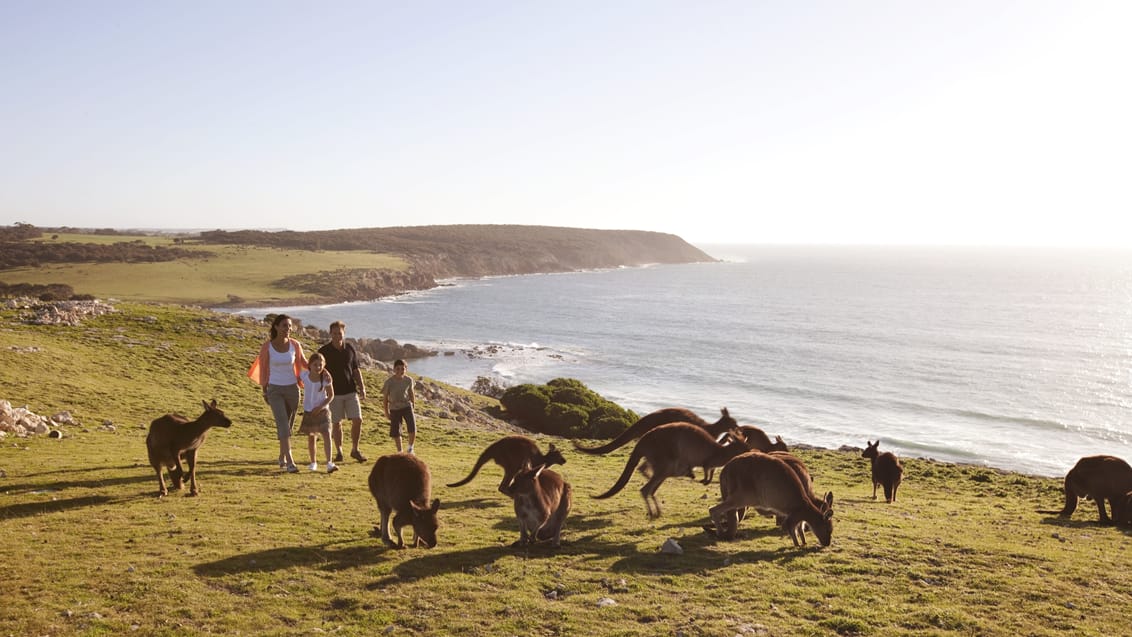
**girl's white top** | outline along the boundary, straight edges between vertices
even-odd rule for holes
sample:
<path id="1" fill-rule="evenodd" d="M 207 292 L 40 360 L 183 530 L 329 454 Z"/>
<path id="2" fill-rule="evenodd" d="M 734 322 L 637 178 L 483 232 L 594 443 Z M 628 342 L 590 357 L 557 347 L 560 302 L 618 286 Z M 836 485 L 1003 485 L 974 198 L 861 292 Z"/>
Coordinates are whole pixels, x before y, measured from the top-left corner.
<path id="1" fill-rule="evenodd" d="M 304 370 L 300 374 L 303 382 L 304 388 L 303 406 L 305 411 L 312 411 L 328 398 L 327 387 L 331 385 L 332 380 L 324 382 L 319 379 L 311 378 L 309 370 Z"/>

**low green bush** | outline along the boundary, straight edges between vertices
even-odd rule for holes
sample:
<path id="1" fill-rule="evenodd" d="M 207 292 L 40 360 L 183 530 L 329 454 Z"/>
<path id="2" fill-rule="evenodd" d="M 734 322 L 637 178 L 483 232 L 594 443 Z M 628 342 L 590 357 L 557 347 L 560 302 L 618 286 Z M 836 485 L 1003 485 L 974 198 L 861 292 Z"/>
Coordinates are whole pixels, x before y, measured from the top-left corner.
<path id="1" fill-rule="evenodd" d="M 509 418 L 521 426 L 535 432 L 571 438 L 612 438 L 631 426 L 638 418 L 634 412 L 627 410 L 597 394 L 576 379 L 556 378 L 544 385 L 524 384 L 509 388 L 498 398 Z"/>

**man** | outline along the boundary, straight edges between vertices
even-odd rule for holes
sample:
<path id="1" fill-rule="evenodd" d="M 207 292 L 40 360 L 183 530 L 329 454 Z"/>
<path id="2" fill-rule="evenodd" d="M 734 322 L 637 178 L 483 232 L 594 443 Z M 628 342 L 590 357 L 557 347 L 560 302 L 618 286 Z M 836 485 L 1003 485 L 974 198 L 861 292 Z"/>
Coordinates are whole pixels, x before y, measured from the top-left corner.
<path id="1" fill-rule="evenodd" d="M 332 424 L 331 436 L 336 453 L 334 462 L 340 462 L 344 459 L 341 448 L 343 439 L 341 421 L 346 418 L 350 418 L 352 450 L 349 456 L 359 462 L 366 462 L 367 458 L 360 453 L 359 446 L 362 420 L 360 402 L 366 398 L 366 391 L 360 369 L 358 353 L 352 344 L 345 342 L 345 322 L 335 321 L 329 328 L 331 341 L 317 350 L 325 357 L 326 368 L 330 373 L 333 381 L 334 397 L 330 404 Z"/>
<path id="2" fill-rule="evenodd" d="M 382 390 L 383 404 L 385 416 L 390 420 L 390 436 L 394 439 L 397 451 L 402 452 L 401 426 L 403 421 L 406 425 L 408 436 L 408 445 L 407 452 L 413 455 L 416 432 L 416 426 L 413 408 L 415 401 L 413 389 L 413 378 L 406 376 L 406 363 L 399 359 L 394 362 L 394 374 L 388 378 L 383 385 Z"/>

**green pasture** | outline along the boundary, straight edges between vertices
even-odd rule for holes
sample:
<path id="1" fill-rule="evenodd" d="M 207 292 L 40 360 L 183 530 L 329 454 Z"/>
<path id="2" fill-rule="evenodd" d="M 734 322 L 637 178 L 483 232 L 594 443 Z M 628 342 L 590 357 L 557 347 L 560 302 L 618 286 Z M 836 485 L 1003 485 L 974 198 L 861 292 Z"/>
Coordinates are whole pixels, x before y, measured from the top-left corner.
<path id="1" fill-rule="evenodd" d="M 122 303 L 116 312 L 73 327 L 28 325 L 17 310 L 0 310 L 0 398 L 45 415 L 68 409 L 81 424 L 63 427 L 65 438 L 1 438 L 0 448 L 0 564 L 4 564 L 0 635 L 720 635 L 1108 635 L 1124 633 L 1132 594 L 1132 564 L 1126 531 L 1095 525 L 1096 507 L 1086 502 L 1070 521 L 1035 512 L 1061 506 L 1060 481 L 921 460 L 906 460 L 906 480 L 894 505 L 872 500 L 867 461 L 850 451 L 800 450 L 820 491 L 834 491 L 836 520 L 831 547 L 796 548 L 768 519 L 755 516 L 743 522 L 737 542 L 719 542 L 702 530 L 719 486 L 672 478 L 658 490 L 664 515 L 650 522 L 637 492 L 644 479 L 636 475 L 624 491 L 605 501 L 591 498 L 612 485 L 624 465 L 628 447 L 601 458 L 573 452 L 569 441 L 535 438 L 563 447 L 568 464 L 557 468 L 574 487 L 574 503 L 561 548 L 511 549 L 519 531 L 510 503 L 496 490 L 501 470 L 489 463 L 467 487 L 444 486 L 465 476 L 482 449 L 501 435 L 451 419 L 444 405 L 420 404 L 418 455 L 430 465 L 440 509 L 439 545 L 433 549 L 391 550 L 369 535 L 378 515 L 365 483 L 374 457 L 392 450 L 376 400 L 364 404 L 364 465 L 348 460 L 336 474 L 279 472 L 274 427 L 255 385 L 243 375 L 267 329 L 252 319 L 166 305 Z M 201 453 L 199 498 L 175 492 L 161 499 L 143 445 L 148 422 L 169 410 L 198 416 L 201 400 L 215 398 L 235 424 L 212 432 Z M 658 551 L 670 537 L 684 549 L 680 556 Z M 383 373 L 366 371 L 369 387 L 379 387 Z M 305 460 L 305 443 L 295 439 L 296 459 Z"/>
<path id="2" fill-rule="evenodd" d="M 48 235 L 39 241 L 46 243 L 70 241 L 108 244 L 125 241 L 141 240 L 151 245 L 171 246 L 210 252 L 214 256 L 203 259 L 183 259 L 154 263 L 90 263 L 56 264 L 0 270 L 0 281 L 9 284 L 25 283 L 36 284 L 66 283 L 79 294 L 89 294 L 102 298 L 215 306 L 237 297 L 250 304 L 265 305 L 294 300 L 298 293 L 277 283 L 286 276 L 326 271 L 329 278 L 338 270 L 367 269 L 405 270 L 409 266 L 401 257 L 364 251 L 311 251 L 228 245 L 173 244 L 173 238 L 168 236 L 127 236 L 62 234 L 54 240 Z"/>

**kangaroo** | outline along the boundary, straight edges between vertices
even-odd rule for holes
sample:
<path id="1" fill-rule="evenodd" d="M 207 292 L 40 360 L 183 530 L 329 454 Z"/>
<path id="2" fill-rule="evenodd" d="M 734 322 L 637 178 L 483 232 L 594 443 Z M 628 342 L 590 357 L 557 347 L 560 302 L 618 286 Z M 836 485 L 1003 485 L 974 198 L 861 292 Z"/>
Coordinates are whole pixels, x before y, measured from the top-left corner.
<path id="1" fill-rule="evenodd" d="M 609 498 L 624 488 L 637 465 L 642 461 L 647 462 L 652 470 L 652 474 L 640 491 L 645 501 L 649 517 L 655 520 L 662 512 L 654 493 L 667 478 L 689 476 L 693 467 L 701 466 L 705 469 L 722 465 L 732 458 L 750 450 L 745 441 L 735 438 L 725 445 L 718 442 L 703 428 L 692 423 L 676 422 L 662 425 L 646 433 L 636 444 L 619 479 L 607 492 L 593 497 L 597 499 Z"/>
<path id="2" fill-rule="evenodd" d="M 183 488 L 184 471 L 181 464 L 182 457 L 187 461 L 190 484 L 190 496 L 198 496 L 199 490 L 195 475 L 197 452 L 206 439 L 208 430 L 212 427 L 229 428 L 232 421 L 218 408 L 215 399 L 210 404 L 202 401 L 205 412 L 193 422 L 179 414 L 167 414 L 152 421 L 146 440 L 149 462 L 156 472 L 159 488 L 158 498 L 169 494 L 163 475 L 163 469 L 168 467 L 173 486 L 177 491 Z"/>
<path id="3" fill-rule="evenodd" d="M 531 468 L 524 468 L 517 472 L 506 491 L 514 499 L 514 509 L 520 525 L 520 539 L 511 545 L 519 547 L 549 540 L 556 549 L 561 546 L 561 532 L 572 505 L 572 487 L 557 473 L 548 469 L 546 464 Z"/>
<path id="4" fill-rule="evenodd" d="M 780 457 L 758 452 L 751 452 L 737 456 L 725 465 L 720 473 L 720 486 L 722 501 L 708 510 L 716 533 L 720 539 L 735 539 L 740 512 L 745 506 L 767 511 L 784 517 L 783 527 L 787 530 L 796 547 L 807 545 L 803 525 L 809 526 L 822 546 L 828 546 L 831 541 L 833 526 L 833 494 L 829 491 L 818 507 L 807 493 L 807 489 L 789 464 Z"/>
<path id="5" fill-rule="evenodd" d="M 430 506 L 431 477 L 427 465 L 413 454 L 398 453 L 379 457 L 375 463 L 368 480 L 369 489 L 376 501 L 380 514 L 380 526 L 373 535 L 379 534 L 385 544 L 400 549 L 405 547 L 402 532 L 404 526 L 411 525 L 414 533 L 413 546 L 424 545 L 426 549 L 434 547 L 437 542 L 436 533 L 438 526 L 437 514 L 440 504 L 439 498 L 432 501 Z M 390 515 L 397 542 L 393 541 L 389 529 Z"/>
<path id="6" fill-rule="evenodd" d="M 583 447 L 575 441 L 574 445 L 576 449 L 588 454 L 599 455 L 605 454 L 617 449 L 631 441 L 640 437 L 659 426 L 677 422 L 687 423 L 701 427 L 715 438 L 729 432 L 736 436 L 740 435 L 737 423 L 730 415 L 726 407 L 721 409 L 721 417 L 716 423 L 709 423 L 686 408 L 670 407 L 654 411 L 641 418 L 611 441 L 598 447 L 592 448 Z"/>
<path id="7" fill-rule="evenodd" d="M 1064 518 L 1070 517 L 1076 509 L 1079 498 L 1092 499 L 1097 503 L 1100 524 L 1108 525 L 1114 523 L 1124 525 L 1132 524 L 1132 469 L 1126 461 L 1110 455 L 1096 455 L 1081 458 L 1067 474 L 1064 480 L 1065 506 L 1059 511 L 1038 511 L 1042 513 L 1055 513 Z M 1106 498 L 1112 508 L 1112 519 L 1108 516 L 1105 506 Z"/>
<path id="8" fill-rule="evenodd" d="M 871 471 L 873 487 L 872 499 L 877 500 L 877 486 L 882 485 L 887 503 L 895 502 L 897 489 L 902 480 L 903 468 L 900 462 L 894 454 L 890 452 L 878 453 L 879 439 L 875 442 L 867 442 L 867 448 L 862 452 L 862 457 L 871 459 Z"/>
<path id="9" fill-rule="evenodd" d="M 772 442 L 767 434 L 761 429 L 757 427 L 748 425 L 742 425 L 738 429 L 751 449 L 767 453 L 778 451 L 784 452 L 788 452 L 788 447 L 780 436 L 776 436 L 776 440 Z M 708 484 L 712 481 L 714 470 L 710 469 L 705 472 L 705 476 L 701 483 Z"/>
<path id="10" fill-rule="evenodd" d="M 813 480 L 802 460 L 786 451 L 772 451 L 767 454 L 783 461 L 796 474 L 805 490 L 808 498 L 816 506 L 820 508 L 824 500 L 816 495 L 813 490 Z M 756 509 L 763 516 L 774 516 L 778 525 L 783 526 L 786 517 L 780 515 L 776 515 L 772 510 Z M 740 512 L 740 522 L 744 513 Z"/>
<path id="11" fill-rule="evenodd" d="M 467 477 L 457 482 L 448 484 L 447 487 L 458 487 L 468 483 L 475 477 L 480 469 L 488 460 L 492 460 L 504 470 L 503 479 L 499 485 L 498 490 L 506 495 L 508 486 L 520 470 L 541 465 L 565 464 L 567 462 L 552 442 L 545 455 L 540 452 L 535 441 L 527 437 L 519 435 L 510 435 L 502 438 L 489 445 L 481 454 Z"/>

